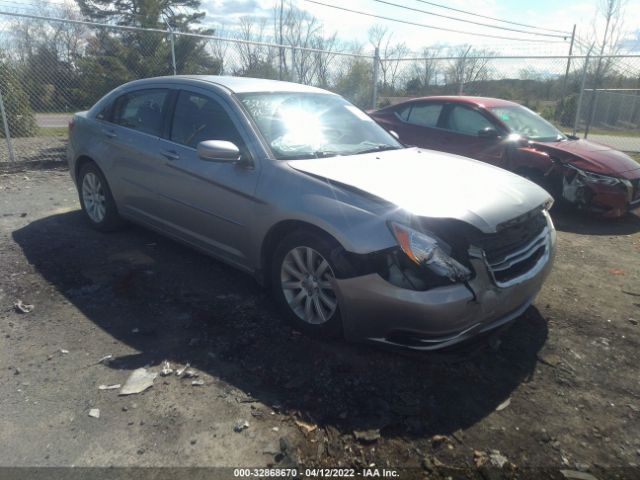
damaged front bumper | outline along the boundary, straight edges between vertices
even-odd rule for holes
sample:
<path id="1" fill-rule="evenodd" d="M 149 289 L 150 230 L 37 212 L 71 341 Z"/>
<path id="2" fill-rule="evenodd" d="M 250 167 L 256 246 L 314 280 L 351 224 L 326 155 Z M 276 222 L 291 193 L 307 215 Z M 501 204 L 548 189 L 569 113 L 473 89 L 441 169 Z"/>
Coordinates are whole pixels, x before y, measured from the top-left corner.
<path id="1" fill-rule="evenodd" d="M 562 188 L 562 198 L 579 208 L 606 218 L 616 218 L 640 208 L 640 178 L 631 179 L 591 173 L 569 165 L 566 169 L 563 179 Z"/>
<path id="2" fill-rule="evenodd" d="M 475 275 L 469 282 L 437 287 L 422 292 L 393 285 L 376 273 L 371 273 L 361 276 L 336 280 L 337 293 L 340 301 L 345 337 L 351 340 L 357 340 L 422 351 L 436 350 L 456 344 L 504 325 L 520 316 L 532 303 L 551 269 L 555 250 L 556 234 L 549 218 L 543 239 L 538 238 L 535 247 L 538 252 L 526 271 L 507 282 L 498 281 L 492 268 L 480 251 L 470 252 L 472 265 Z"/>

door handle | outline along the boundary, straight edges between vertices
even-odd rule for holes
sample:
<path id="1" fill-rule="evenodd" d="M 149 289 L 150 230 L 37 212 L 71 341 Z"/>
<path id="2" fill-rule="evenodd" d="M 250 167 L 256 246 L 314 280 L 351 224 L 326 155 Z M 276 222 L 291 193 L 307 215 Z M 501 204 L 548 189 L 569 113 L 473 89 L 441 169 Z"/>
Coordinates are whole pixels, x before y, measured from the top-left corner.
<path id="1" fill-rule="evenodd" d="M 105 136 L 111 139 L 116 137 L 117 135 L 114 130 L 108 129 L 103 129 L 102 131 Z"/>
<path id="2" fill-rule="evenodd" d="M 171 161 L 175 161 L 180 159 L 180 156 L 176 151 L 172 150 L 165 150 L 161 151 L 161 153 L 164 157 Z"/>

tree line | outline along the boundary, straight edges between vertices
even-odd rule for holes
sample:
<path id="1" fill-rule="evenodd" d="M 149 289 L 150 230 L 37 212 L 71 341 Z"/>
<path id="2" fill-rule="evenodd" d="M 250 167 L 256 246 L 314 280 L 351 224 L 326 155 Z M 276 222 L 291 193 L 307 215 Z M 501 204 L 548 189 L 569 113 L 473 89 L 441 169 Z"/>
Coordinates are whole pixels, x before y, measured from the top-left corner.
<path id="1" fill-rule="evenodd" d="M 380 58 L 378 82 L 380 106 L 396 97 L 459 93 L 492 96 L 520 101 L 567 124 L 572 122 L 582 78 L 580 62 L 575 62 L 566 83 L 562 74 L 564 64 L 548 69 L 501 67 L 494 60 L 498 52 L 470 46 L 433 46 L 423 48 L 414 60 L 407 59 L 411 54 L 409 45 L 394 40 L 394 36 L 386 27 L 374 26 L 369 30 L 368 43 L 343 42 L 314 16 L 296 7 L 291 0 L 276 0 L 270 16 L 242 17 L 236 29 L 204 27 L 200 0 L 76 0 L 78 9 L 43 3 L 41 15 L 111 25 L 115 28 L 96 27 L 80 23 L 15 18 L 0 47 L 0 82 L 11 129 L 15 136 L 31 136 L 37 132 L 32 112 L 76 111 L 88 108 L 112 88 L 135 79 L 172 74 L 175 70 L 179 74 L 222 74 L 286 80 L 315 85 L 335 91 L 363 108 L 370 108 L 373 88 L 373 62 L 370 54 L 375 48 Z M 638 70 L 619 69 L 612 60 L 590 66 L 588 85 L 611 88 L 640 88 Z M 605 46 L 615 31 L 615 10 Z M 192 34 L 167 34 L 167 30 Z M 221 38 L 235 38 L 240 42 L 225 41 Z M 129 27 L 162 31 L 134 30 Z M 287 47 L 264 45 L 279 44 Z"/>

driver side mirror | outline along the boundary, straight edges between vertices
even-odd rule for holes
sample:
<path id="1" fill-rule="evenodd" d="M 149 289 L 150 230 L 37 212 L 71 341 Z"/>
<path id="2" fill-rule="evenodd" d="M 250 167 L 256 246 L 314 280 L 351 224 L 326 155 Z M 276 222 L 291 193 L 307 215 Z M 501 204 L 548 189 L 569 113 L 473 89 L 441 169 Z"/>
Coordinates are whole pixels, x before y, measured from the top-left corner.
<path id="1" fill-rule="evenodd" d="M 478 131 L 478 135 L 480 138 L 489 139 L 495 139 L 499 137 L 499 133 L 498 132 L 495 128 L 490 127 L 486 127 Z"/>
<path id="2" fill-rule="evenodd" d="M 206 161 L 221 162 L 236 162 L 240 160 L 241 156 L 240 150 L 238 148 L 234 143 L 228 141 L 218 140 L 206 140 L 197 144 L 197 153 L 199 158 Z"/>

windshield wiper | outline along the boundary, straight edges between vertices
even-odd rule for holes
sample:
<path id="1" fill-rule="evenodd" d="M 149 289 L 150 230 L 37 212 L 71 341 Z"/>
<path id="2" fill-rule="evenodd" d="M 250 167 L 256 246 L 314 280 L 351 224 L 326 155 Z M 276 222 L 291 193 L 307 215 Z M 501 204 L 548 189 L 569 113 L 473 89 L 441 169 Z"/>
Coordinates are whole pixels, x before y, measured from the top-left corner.
<path id="1" fill-rule="evenodd" d="M 302 152 L 297 154 L 291 155 L 287 155 L 278 158 L 284 160 L 311 159 L 333 157 L 339 155 L 339 152 L 331 151 L 326 151 L 318 150 L 320 151 L 308 152 Z"/>
<path id="2" fill-rule="evenodd" d="M 348 154 L 350 155 L 354 155 L 370 153 L 399 149 L 404 147 L 402 147 L 385 144 L 380 144 L 373 147 L 358 151 Z"/>

